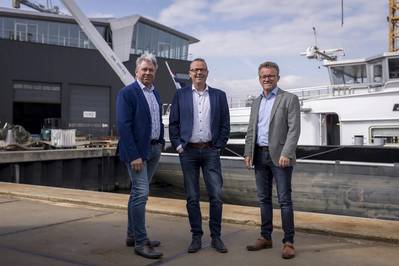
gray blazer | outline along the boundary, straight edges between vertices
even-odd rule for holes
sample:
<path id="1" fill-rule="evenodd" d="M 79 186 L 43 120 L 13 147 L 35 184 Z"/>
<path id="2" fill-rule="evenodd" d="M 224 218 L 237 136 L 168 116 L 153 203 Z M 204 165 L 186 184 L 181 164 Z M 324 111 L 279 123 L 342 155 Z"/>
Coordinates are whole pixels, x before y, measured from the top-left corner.
<path id="1" fill-rule="evenodd" d="M 300 135 L 300 106 L 298 96 L 278 88 L 276 97 L 271 112 L 268 142 L 270 155 L 273 163 L 277 166 L 280 156 L 282 155 L 290 158 L 290 165 L 295 165 L 296 153 L 295 155 L 298 140 Z M 254 158 L 254 153 L 257 137 L 257 131 L 258 115 L 262 96 L 255 99 L 252 105 L 245 143 L 245 155 Z"/>

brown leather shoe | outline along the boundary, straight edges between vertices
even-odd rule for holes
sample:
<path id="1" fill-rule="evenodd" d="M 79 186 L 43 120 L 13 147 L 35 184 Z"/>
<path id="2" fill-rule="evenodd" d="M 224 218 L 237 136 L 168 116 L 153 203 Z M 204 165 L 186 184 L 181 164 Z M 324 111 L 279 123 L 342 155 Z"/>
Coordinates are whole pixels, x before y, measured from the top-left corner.
<path id="1" fill-rule="evenodd" d="M 254 245 L 249 245 L 246 247 L 248 251 L 259 251 L 257 250 L 272 248 L 272 240 L 270 240 L 263 238 L 258 238 L 255 243 Z"/>
<path id="2" fill-rule="evenodd" d="M 286 259 L 290 259 L 295 257 L 295 252 L 294 245 L 290 242 L 285 242 L 282 251 L 282 258 Z"/>

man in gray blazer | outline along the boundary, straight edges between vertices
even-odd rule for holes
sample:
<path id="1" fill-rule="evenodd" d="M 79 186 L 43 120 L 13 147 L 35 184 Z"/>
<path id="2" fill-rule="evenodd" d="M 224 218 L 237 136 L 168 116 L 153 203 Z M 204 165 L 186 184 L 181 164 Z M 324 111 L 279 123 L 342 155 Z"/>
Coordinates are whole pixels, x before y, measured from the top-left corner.
<path id="1" fill-rule="evenodd" d="M 252 245 L 247 246 L 248 251 L 254 251 L 272 247 L 272 233 L 273 227 L 272 220 L 273 216 L 272 201 L 272 194 L 273 176 L 276 183 L 278 200 L 281 210 L 282 225 L 284 233 L 282 257 L 286 259 L 295 257 L 294 242 L 294 219 L 291 195 L 292 190 L 291 185 L 292 172 L 296 157 L 295 153 L 300 133 L 300 104 L 297 96 L 280 89 L 277 85 L 279 78 L 279 68 L 277 64 L 272 62 L 265 62 L 258 67 L 259 81 L 263 89 L 262 94 L 254 100 L 251 110 L 250 119 L 247 132 L 245 146 L 245 164 L 249 168 L 254 164 L 257 189 L 257 195 L 260 203 L 261 217 L 261 237 Z"/>

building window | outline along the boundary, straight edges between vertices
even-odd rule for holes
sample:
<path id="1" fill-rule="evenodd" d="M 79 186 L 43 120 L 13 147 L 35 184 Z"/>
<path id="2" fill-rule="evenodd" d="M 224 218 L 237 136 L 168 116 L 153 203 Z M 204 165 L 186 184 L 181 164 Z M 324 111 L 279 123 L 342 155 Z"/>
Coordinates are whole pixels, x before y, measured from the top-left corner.
<path id="1" fill-rule="evenodd" d="M 182 59 L 187 60 L 188 54 L 188 41 L 177 36 L 140 22 L 135 25 L 134 29 L 131 48 L 131 53 L 136 54 L 142 54 L 143 52 L 147 52 L 152 53 L 159 57 L 169 58 L 174 59 Z"/>
<path id="2" fill-rule="evenodd" d="M 49 21 L 43 21 L 30 19 L 26 19 L 6 17 L 0 17 L 0 38 L 22 41 L 35 42 L 45 44 L 58 45 L 62 46 L 95 49 L 94 45 L 89 40 L 85 33 L 80 28 L 77 24 Z M 104 26 L 95 26 L 104 39 L 106 30 Z"/>
<path id="3" fill-rule="evenodd" d="M 0 18 L 0 38 L 5 38 L 4 35 L 4 24 L 3 20 L 4 20 L 1 16 Z"/>

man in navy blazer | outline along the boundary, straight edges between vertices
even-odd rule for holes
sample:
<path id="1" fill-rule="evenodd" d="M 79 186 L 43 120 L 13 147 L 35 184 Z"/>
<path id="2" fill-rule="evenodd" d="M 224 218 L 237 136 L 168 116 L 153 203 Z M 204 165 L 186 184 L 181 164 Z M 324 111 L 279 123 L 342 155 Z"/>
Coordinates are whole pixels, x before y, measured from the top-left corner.
<path id="1" fill-rule="evenodd" d="M 161 117 L 162 113 L 159 93 L 155 89 L 153 83 L 157 67 L 156 57 L 151 54 L 144 54 L 136 60 L 136 81 L 119 91 L 116 104 L 117 112 L 117 121 L 119 136 L 118 148 L 119 152 L 120 160 L 124 162 L 127 168 L 132 183 L 130 196 L 128 204 L 128 224 L 126 246 L 135 246 L 135 253 L 144 257 L 152 259 L 159 259 L 163 254 L 153 249 L 161 244 L 159 241 L 151 241 L 148 239 L 145 225 L 145 208 L 149 193 L 149 183 L 157 168 L 161 152 L 162 145 L 164 144 L 164 129 Z"/>
<path id="2" fill-rule="evenodd" d="M 223 91 L 209 87 L 206 83 L 208 72 L 207 65 L 204 59 L 198 58 L 192 61 L 189 74 L 193 84 L 177 91 L 173 99 L 169 121 L 169 129 L 170 139 L 179 156 L 184 178 L 184 183 L 187 202 L 187 208 L 192 235 L 192 241 L 188 249 L 189 254 L 201 250 L 202 226 L 202 220 L 199 202 L 200 198 L 199 185 L 199 171 L 201 167 L 210 203 L 210 214 L 209 224 L 213 248 L 222 253 L 226 253 L 227 249 L 221 239 L 222 201 L 222 187 L 223 183 L 220 160 L 220 150 L 226 145 L 230 131 L 230 125 L 229 110 L 226 95 Z"/>

